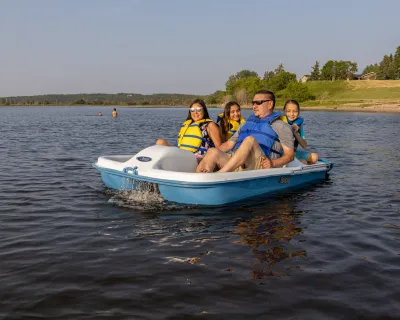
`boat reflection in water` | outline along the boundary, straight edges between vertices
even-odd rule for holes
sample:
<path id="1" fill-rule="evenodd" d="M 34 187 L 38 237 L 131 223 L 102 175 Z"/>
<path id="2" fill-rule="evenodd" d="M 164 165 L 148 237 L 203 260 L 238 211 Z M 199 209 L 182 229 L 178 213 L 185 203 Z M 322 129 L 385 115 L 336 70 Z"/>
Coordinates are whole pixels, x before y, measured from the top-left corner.
<path id="1" fill-rule="evenodd" d="M 296 212 L 286 203 L 281 203 L 276 209 L 276 213 L 271 212 L 270 207 L 267 213 L 262 215 L 258 214 L 250 219 L 237 218 L 235 230 L 233 234 L 237 237 L 232 243 L 250 247 L 251 251 L 250 255 L 252 259 L 244 259 L 235 257 L 241 261 L 249 263 L 253 279 L 261 279 L 265 277 L 283 277 L 291 270 L 300 268 L 296 263 L 301 259 L 306 258 L 306 251 L 297 245 L 305 240 L 299 239 L 294 242 L 294 238 L 302 234 L 302 230 L 299 226 L 301 213 Z M 289 262 L 288 259 L 294 260 Z M 255 258 L 256 262 L 252 262 Z"/>

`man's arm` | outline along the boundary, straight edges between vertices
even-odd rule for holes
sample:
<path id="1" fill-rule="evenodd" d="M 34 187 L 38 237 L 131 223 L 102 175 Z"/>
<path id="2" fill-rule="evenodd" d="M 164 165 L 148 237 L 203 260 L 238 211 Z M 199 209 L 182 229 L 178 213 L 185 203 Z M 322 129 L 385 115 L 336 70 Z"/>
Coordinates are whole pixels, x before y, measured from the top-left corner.
<path id="1" fill-rule="evenodd" d="M 281 167 L 285 165 L 294 160 L 295 154 L 294 149 L 288 147 L 283 144 L 282 145 L 283 153 L 284 153 L 282 157 L 272 160 L 272 167 Z"/>
<path id="2" fill-rule="evenodd" d="M 294 144 L 294 137 L 292 127 L 288 124 L 280 120 L 278 120 L 272 123 L 272 127 L 278 135 L 283 153 L 283 155 L 279 158 L 271 160 L 273 167 L 281 167 L 294 160 L 295 155 Z"/>

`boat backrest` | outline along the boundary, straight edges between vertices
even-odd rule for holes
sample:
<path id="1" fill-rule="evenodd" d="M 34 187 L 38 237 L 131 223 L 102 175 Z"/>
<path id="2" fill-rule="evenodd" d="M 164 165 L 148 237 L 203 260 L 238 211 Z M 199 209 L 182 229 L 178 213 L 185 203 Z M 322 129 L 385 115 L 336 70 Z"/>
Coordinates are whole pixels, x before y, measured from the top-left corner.
<path id="1" fill-rule="evenodd" d="M 195 172 L 197 165 L 197 160 L 193 153 L 188 151 L 183 150 L 176 147 L 171 147 L 156 145 L 142 150 L 130 159 L 124 163 L 125 167 L 136 167 L 141 172 L 143 172 L 155 169 L 182 172 Z"/>

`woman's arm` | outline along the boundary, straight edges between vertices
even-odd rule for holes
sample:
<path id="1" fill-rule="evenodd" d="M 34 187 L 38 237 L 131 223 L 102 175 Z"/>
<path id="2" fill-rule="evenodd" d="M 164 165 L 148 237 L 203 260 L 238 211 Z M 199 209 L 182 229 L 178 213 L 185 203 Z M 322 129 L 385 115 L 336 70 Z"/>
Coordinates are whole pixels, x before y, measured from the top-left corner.
<path id="1" fill-rule="evenodd" d="M 207 131 L 216 148 L 217 148 L 222 144 L 222 140 L 219 128 L 214 122 L 210 122 L 208 126 L 207 127 Z"/>
<path id="2" fill-rule="evenodd" d="M 225 137 L 226 137 L 223 131 L 223 122 L 220 122 L 220 125 L 218 126 L 219 128 L 220 135 L 222 143 L 226 141 Z"/>

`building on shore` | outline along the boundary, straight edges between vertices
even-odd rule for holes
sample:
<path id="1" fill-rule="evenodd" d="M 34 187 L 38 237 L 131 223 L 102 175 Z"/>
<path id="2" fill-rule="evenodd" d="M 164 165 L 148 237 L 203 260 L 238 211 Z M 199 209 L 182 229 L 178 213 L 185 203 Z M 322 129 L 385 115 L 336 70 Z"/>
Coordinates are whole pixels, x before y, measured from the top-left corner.
<path id="1" fill-rule="evenodd" d="M 377 76 L 376 72 L 368 72 L 370 73 L 362 74 L 355 74 L 354 73 L 353 80 L 376 80 Z"/>

